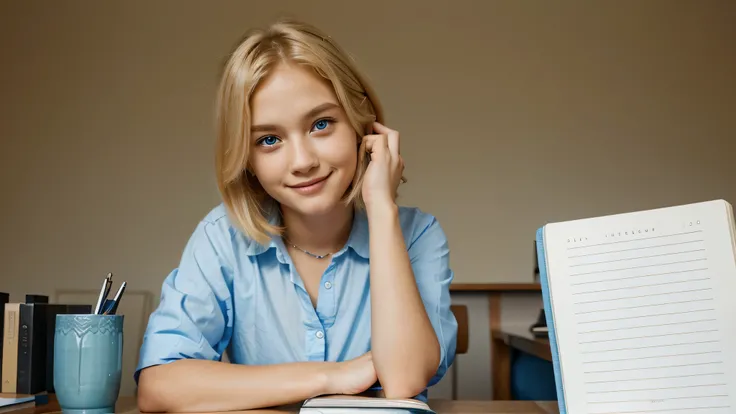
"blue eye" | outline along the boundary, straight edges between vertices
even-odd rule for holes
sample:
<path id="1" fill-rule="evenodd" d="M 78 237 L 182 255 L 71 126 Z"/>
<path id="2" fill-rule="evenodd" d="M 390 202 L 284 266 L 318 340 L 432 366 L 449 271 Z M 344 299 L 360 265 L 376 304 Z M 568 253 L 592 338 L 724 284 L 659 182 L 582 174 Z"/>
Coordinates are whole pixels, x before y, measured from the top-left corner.
<path id="1" fill-rule="evenodd" d="M 258 141 L 258 144 L 261 145 L 272 146 L 277 144 L 279 139 L 277 137 L 273 136 L 266 136 Z"/>
<path id="2" fill-rule="evenodd" d="M 323 130 L 327 128 L 332 121 L 328 119 L 320 119 L 322 120 L 318 120 L 314 125 L 314 127 L 318 130 Z"/>

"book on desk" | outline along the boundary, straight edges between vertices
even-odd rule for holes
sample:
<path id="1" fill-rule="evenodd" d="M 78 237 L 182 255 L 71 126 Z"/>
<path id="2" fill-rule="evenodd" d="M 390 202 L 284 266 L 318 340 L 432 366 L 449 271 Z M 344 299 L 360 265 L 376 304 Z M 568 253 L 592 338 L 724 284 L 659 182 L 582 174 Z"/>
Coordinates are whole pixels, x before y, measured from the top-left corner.
<path id="1" fill-rule="evenodd" d="M 355 395 L 325 395 L 308 399 L 300 407 L 299 414 L 324 414 L 333 413 L 337 414 L 366 413 L 405 414 L 436 414 L 425 402 L 414 399 L 388 399 L 380 397 L 375 397 Z"/>
<path id="2" fill-rule="evenodd" d="M 26 295 L 26 303 L 4 303 L 2 329 L 2 348 L 0 362 L 0 378 L 1 384 L 0 393 L 31 395 L 54 392 L 53 377 L 55 325 L 56 315 L 73 313 L 90 314 L 92 309 L 92 305 L 58 304 L 48 303 L 48 298 L 42 295 Z"/>
<path id="3" fill-rule="evenodd" d="M 32 395 L 24 395 L 4 394 L 0 394 L 0 413 L 8 412 L 31 407 L 35 407 L 35 397 Z"/>
<path id="4" fill-rule="evenodd" d="M 560 414 L 649 413 L 727 414 L 736 412 L 736 302 L 732 295 L 736 290 L 736 240 L 732 205 L 722 200 L 699 203 L 548 224 L 537 231 L 537 244 L 543 300 L 555 375 Z"/>

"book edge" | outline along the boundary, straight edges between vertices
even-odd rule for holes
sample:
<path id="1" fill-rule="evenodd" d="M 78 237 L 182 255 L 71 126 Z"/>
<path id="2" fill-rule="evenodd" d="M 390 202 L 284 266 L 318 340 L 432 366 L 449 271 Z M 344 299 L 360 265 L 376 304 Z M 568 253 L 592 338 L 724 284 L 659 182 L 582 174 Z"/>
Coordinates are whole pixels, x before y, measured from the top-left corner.
<path id="1" fill-rule="evenodd" d="M 547 324 L 549 341 L 557 393 L 558 407 L 560 414 L 566 414 L 566 407 L 564 391 L 564 386 L 562 380 L 561 363 L 559 356 L 551 299 L 547 270 L 547 265 L 544 236 L 546 225 L 537 230 L 536 239 L 540 280 L 540 284 L 542 291 L 543 304 L 545 311 L 545 317 Z"/>
<path id="2" fill-rule="evenodd" d="M 386 408 L 431 410 L 428 404 L 418 400 L 408 399 L 396 399 L 374 398 L 369 397 L 361 398 L 350 398 L 350 396 L 322 396 L 307 399 L 302 403 L 302 407 L 317 408 Z"/>
<path id="3" fill-rule="evenodd" d="M 667 210 L 677 209 L 716 204 L 723 207 L 727 210 L 733 206 L 726 200 L 721 198 L 722 199 L 714 199 L 706 201 L 688 203 L 643 209 L 600 215 L 590 216 L 548 223 L 545 227 L 584 222 L 606 218 L 618 218 L 636 214 L 661 212 Z"/>

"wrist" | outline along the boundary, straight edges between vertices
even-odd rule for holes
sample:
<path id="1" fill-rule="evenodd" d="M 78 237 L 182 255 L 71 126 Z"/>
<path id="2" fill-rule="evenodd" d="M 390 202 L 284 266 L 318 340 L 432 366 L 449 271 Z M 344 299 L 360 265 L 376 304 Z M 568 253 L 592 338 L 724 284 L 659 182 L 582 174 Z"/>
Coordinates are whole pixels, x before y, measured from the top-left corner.
<path id="1" fill-rule="evenodd" d="M 321 371 L 319 392 L 320 395 L 333 394 L 340 394 L 338 387 L 339 387 L 339 373 L 342 363 L 340 362 L 326 362 L 325 369 Z"/>
<path id="2" fill-rule="evenodd" d="M 398 206 L 394 201 L 388 200 L 377 201 L 366 203 L 366 212 L 368 216 L 369 220 L 373 218 L 392 218 L 398 215 Z"/>

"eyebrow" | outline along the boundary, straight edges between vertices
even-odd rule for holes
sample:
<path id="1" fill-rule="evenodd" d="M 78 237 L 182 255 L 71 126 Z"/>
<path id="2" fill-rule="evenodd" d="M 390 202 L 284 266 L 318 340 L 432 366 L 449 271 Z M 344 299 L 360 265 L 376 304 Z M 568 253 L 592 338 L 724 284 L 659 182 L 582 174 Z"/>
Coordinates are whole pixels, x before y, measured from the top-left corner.
<path id="1" fill-rule="evenodd" d="M 303 119 L 307 120 L 312 118 L 330 109 L 339 108 L 338 104 L 331 102 L 326 102 L 315 107 L 306 113 L 303 117 Z M 255 125 L 251 127 L 251 132 L 263 131 L 272 131 L 279 128 L 275 125 L 271 124 L 263 124 L 261 125 Z"/>

